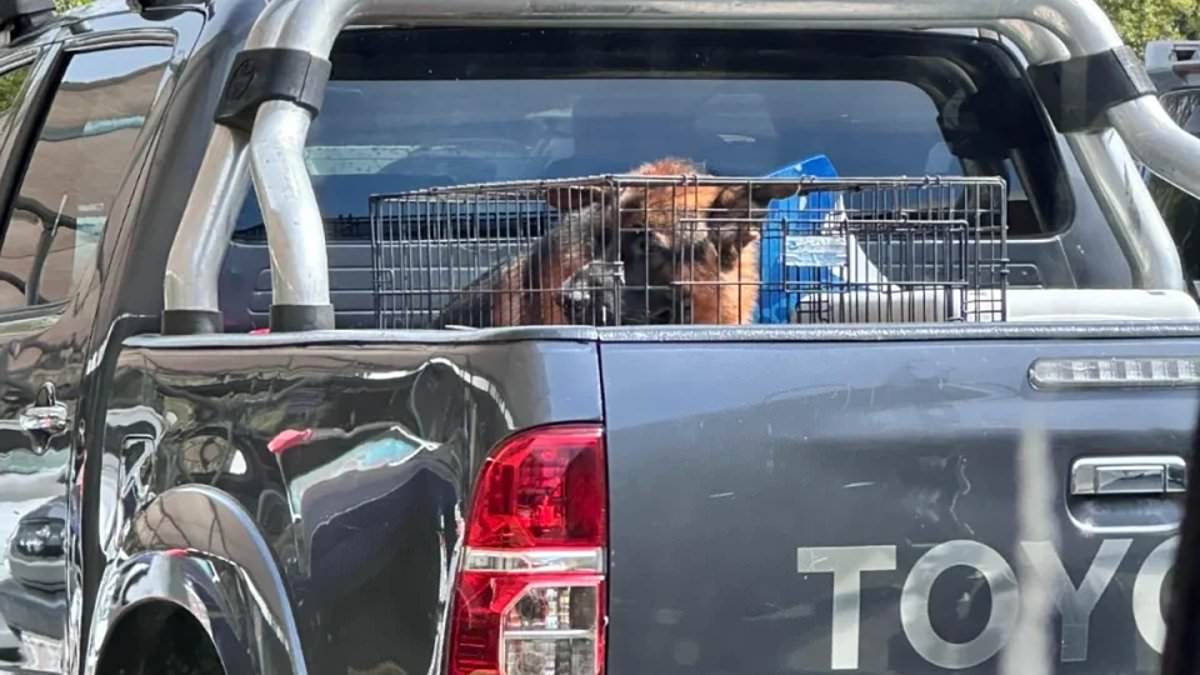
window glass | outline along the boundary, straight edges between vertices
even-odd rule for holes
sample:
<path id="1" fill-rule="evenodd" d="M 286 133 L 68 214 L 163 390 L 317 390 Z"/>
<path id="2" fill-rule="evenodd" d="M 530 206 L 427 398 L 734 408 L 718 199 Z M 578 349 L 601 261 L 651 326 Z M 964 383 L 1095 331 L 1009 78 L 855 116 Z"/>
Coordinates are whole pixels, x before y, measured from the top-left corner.
<path id="1" fill-rule="evenodd" d="M 0 245 L 0 310 L 64 301 L 89 265 L 95 265 L 98 246 L 111 204 L 128 168 L 133 147 L 159 87 L 171 49 L 151 46 L 109 49 L 72 55 L 48 110 L 12 208 Z"/>
<path id="2" fill-rule="evenodd" d="M 1194 134 L 1200 133 L 1200 91 L 1195 90 L 1172 93 L 1162 97 L 1164 106 L 1175 122 L 1188 131 Z"/>
<path id="3" fill-rule="evenodd" d="M 1042 235 L 1061 226 L 1062 206 L 1043 196 L 1041 223 L 1030 206 L 1026 181 L 1041 181 L 1040 195 L 1058 195 L 1059 170 L 1029 94 L 1000 76 L 992 53 L 973 43 L 956 41 L 924 46 L 937 52 L 913 57 L 910 43 L 881 44 L 869 59 L 831 38 L 792 60 L 746 59 L 741 46 L 712 38 L 694 49 L 662 50 L 648 42 L 638 44 L 654 65 L 634 63 L 614 50 L 563 45 L 556 52 L 550 35 L 535 43 L 492 45 L 505 59 L 481 59 L 479 40 L 502 40 L 482 33 L 456 42 L 449 36 L 382 31 L 344 38 L 336 49 L 334 71 L 320 115 L 314 120 L 305 154 L 331 242 L 369 238 L 368 195 L 439 185 L 565 177 L 624 172 L 643 161 L 673 154 L 701 161 L 709 172 L 727 175 L 763 175 L 818 153 L 828 155 L 841 175 L 1004 175 L 1010 180 L 1010 224 L 1012 236 Z M 240 213 L 236 241 L 263 242 L 266 233 L 253 195 Z M 406 39 L 430 41 L 413 46 L 423 54 L 419 70 L 383 57 Z M 948 80 L 942 75 L 961 65 L 977 75 L 974 82 Z M 1026 152 L 1027 176 L 1018 176 L 1010 157 L 1017 151 Z"/>
<path id="4" fill-rule="evenodd" d="M 666 155 L 702 155 L 707 170 L 726 175 L 756 175 L 822 152 L 846 175 L 964 175 L 963 162 L 947 144 L 939 126 L 939 111 L 929 96 L 914 85 L 900 81 L 711 80 L 661 79 L 424 81 L 332 81 L 320 116 L 314 122 L 305 153 L 318 198 L 331 217 L 327 235 L 333 240 L 363 238 L 368 194 L 437 185 L 620 173 L 643 161 Z M 243 237 L 262 226 L 252 199 L 238 222 Z M 1023 199 L 1020 183 L 1005 163 L 1016 199 Z M 887 100 L 887 108 L 856 105 L 860 100 Z M 784 117 L 779 111 L 799 111 Z"/>
<path id="5" fill-rule="evenodd" d="M 689 158 L 717 176 L 764 176 L 821 154 L 828 157 L 839 176 L 1007 177 L 1007 235 L 1022 244 L 1014 249 L 1014 282 L 1022 285 L 1073 284 L 1063 250 L 1045 243 L 1046 236 L 1066 231 L 1094 200 L 1090 192 L 1074 188 L 1049 119 L 1011 54 L 994 42 L 945 35 L 914 37 L 905 33 L 824 31 L 748 31 L 656 29 L 557 28 L 532 31 L 515 28 L 375 28 L 343 32 L 331 52 L 332 71 L 321 109 L 306 140 L 305 159 L 324 224 L 329 253 L 331 294 L 340 327 L 377 327 L 370 196 L 431 187 L 623 173 L 648 160 L 671 156 Z M 272 281 L 263 216 L 253 189 L 242 206 L 220 276 L 221 309 L 230 331 L 267 325 Z M 957 187 L 937 205 L 952 209 L 968 205 Z M 479 236 L 501 237 L 503 228 L 488 229 Z"/>
<path id="6" fill-rule="evenodd" d="M 1200 280 L 1200 202 L 1152 174 L 1149 180 L 1149 188 L 1178 247 L 1186 276 L 1189 280 Z M 1177 124 L 1193 134 L 1200 135 L 1200 89 L 1172 93 L 1162 97 L 1164 106 Z"/>
<path id="7" fill-rule="evenodd" d="M 23 89 L 32 69 L 32 65 L 25 65 L 0 74 L 0 140 L 2 140 L 7 132 L 10 118 L 13 111 L 16 107 Z"/>

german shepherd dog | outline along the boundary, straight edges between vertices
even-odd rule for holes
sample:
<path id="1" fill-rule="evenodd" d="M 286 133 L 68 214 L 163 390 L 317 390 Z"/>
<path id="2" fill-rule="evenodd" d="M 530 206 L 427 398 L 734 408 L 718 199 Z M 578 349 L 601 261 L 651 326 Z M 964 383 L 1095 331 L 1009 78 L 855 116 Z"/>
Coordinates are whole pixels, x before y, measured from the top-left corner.
<path id="1" fill-rule="evenodd" d="M 686 323 L 727 325 L 750 323 L 758 294 L 760 220 L 751 211 L 764 209 L 771 200 L 795 195 L 796 186 L 775 184 L 750 187 L 744 184 L 714 185 L 648 183 L 644 186 L 625 186 L 616 194 L 602 187 L 552 189 L 548 202 L 561 213 L 561 222 L 528 253 L 504 262 L 460 290 L 439 316 L 435 326 L 468 325 L 477 327 L 531 325 L 613 325 L 619 316 L 621 325 Z M 668 158 L 640 165 L 630 173 L 639 176 L 709 176 L 690 160 Z M 603 261 L 621 260 L 619 269 Z"/>

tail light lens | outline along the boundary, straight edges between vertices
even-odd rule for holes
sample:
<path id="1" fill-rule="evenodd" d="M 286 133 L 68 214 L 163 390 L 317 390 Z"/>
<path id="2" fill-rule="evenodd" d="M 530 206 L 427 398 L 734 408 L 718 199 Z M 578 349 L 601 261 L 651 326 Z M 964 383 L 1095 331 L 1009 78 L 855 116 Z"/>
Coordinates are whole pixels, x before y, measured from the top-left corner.
<path id="1" fill-rule="evenodd" d="M 451 630 L 450 675 L 603 675 L 606 606 L 605 569 L 607 537 L 607 508 L 606 463 L 602 428 L 598 425 L 566 425 L 536 429 L 515 435 L 497 447 L 485 465 L 475 492 L 467 529 L 463 565 L 457 581 Z"/>

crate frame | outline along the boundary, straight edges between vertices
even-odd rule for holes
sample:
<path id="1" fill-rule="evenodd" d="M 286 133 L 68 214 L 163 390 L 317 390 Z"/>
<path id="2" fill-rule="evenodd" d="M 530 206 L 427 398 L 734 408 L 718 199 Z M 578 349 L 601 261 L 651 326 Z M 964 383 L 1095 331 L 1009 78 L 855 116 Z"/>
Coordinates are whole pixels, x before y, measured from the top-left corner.
<path id="1" fill-rule="evenodd" d="M 817 297 L 816 304 L 796 306 L 786 321 L 762 321 L 766 313 L 755 309 L 756 322 L 841 324 L 872 322 L 995 322 L 1007 320 L 1008 241 L 1007 236 L 1007 182 L 999 177 L 760 178 L 696 175 L 607 174 L 565 179 L 479 183 L 371 195 L 370 204 L 376 318 L 380 329 L 446 327 L 431 312 L 461 300 L 464 293 L 495 297 L 497 293 L 540 296 L 539 302 L 560 302 L 569 293 L 592 314 L 547 322 L 554 309 L 483 318 L 502 301 L 475 299 L 473 318 L 449 324 L 462 326 L 591 324 L 596 326 L 690 323 L 686 320 L 648 321 L 651 302 L 646 298 L 642 315 L 624 305 L 632 301 L 624 277 L 627 261 L 593 252 L 583 264 L 597 265 L 601 272 L 585 276 L 592 283 L 567 283 L 576 277 L 563 277 L 560 284 L 470 288 L 471 284 L 500 268 L 475 266 L 458 289 L 406 286 L 397 282 L 423 273 L 429 280 L 446 270 L 418 269 L 440 254 L 442 263 L 454 263 L 429 242 L 440 227 L 445 232 L 496 233 L 505 212 L 520 217 L 544 216 L 505 240 L 492 238 L 488 244 L 506 247 L 510 257 L 525 255 L 555 228 L 550 218 L 601 218 L 590 224 L 611 244 L 627 234 L 641 232 L 652 215 L 645 204 L 636 209 L 623 208 L 617 195 L 660 195 L 670 189 L 672 241 L 696 239 L 695 229 L 705 227 L 717 211 L 701 207 L 699 193 L 717 190 L 782 191 L 806 197 L 836 194 L 842 197 L 841 224 L 789 234 L 783 249 L 824 237 L 828 256 L 830 239 L 840 239 L 845 248 L 841 273 L 872 256 L 861 250 L 864 236 L 877 252 L 901 243 L 888 238 L 902 228 L 907 235 L 912 267 L 932 268 L 933 278 L 923 278 L 911 270 L 903 275 L 905 261 L 887 260 L 874 263 L 887 268 L 887 275 L 873 279 L 835 280 L 828 277 L 797 279 L 786 268 L 772 285 L 759 278 L 683 279 L 673 274 L 673 297 L 686 296 L 691 302 L 728 295 L 729 289 L 704 286 L 756 285 L 755 305 L 767 294 Z M 871 195 L 886 197 L 909 216 L 898 220 L 855 218 Z M 738 289 L 736 319 L 720 306 L 705 324 L 746 324 L 744 290 Z M 720 217 L 725 226 L 762 225 L 769 214 L 764 204 L 747 212 L 746 218 Z M 400 215 L 402 205 L 447 214 L 445 223 L 422 222 L 421 214 Z M 424 321 L 396 321 L 400 311 L 426 312 Z M 758 236 L 759 247 L 783 240 L 781 231 Z M 943 204 L 956 189 L 963 202 L 959 213 Z M 448 246 L 471 246 L 471 238 L 440 237 Z M 413 308 L 392 299 L 427 296 Z M 484 214 L 489 221 L 483 224 L 478 206 L 486 201 L 496 207 Z M 399 228 L 403 224 L 416 228 L 416 235 L 406 240 Z M 807 209 L 810 214 L 826 219 L 836 210 Z M 775 218 L 796 214 L 780 210 L 782 202 L 773 201 Z M 640 287 L 644 298 L 665 289 Z M 866 294 L 848 303 L 846 290 Z M 433 301 L 432 295 L 448 296 L 446 304 Z M 680 238 L 678 228 L 691 233 Z M 674 314 L 687 312 L 681 304 Z"/>

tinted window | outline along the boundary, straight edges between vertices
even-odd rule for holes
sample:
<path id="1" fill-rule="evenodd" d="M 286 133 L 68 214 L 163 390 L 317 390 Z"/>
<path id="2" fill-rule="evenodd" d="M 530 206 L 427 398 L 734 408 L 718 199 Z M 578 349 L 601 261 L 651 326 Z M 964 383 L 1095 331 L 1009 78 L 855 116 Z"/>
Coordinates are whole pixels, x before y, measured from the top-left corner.
<path id="1" fill-rule="evenodd" d="M 723 37 L 575 32 L 529 35 L 475 33 L 457 39 L 452 32 L 373 32 L 343 38 L 334 54 L 334 76 L 309 138 L 307 158 L 332 239 L 365 238 L 368 195 L 436 185 L 576 176 L 625 171 L 643 161 L 668 155 L 690 157 L 719 175 L 763 175 L 818 153 L 828 155 L 841 175 L 1007 175 L 1012 185 L 1010 220 L 1014 235 L 1043 233 L 1060 227 L 1062 191 L 1053 188 L 1059 169 L 1028 92 L 1018 88 L 980 44 L 960 40 L 882 41 L 866 56 L 853 40 L 819 34 L 799 43 L 763 34 L 755 45 L 730 44 Z M 252 199 L 237 224 L 239 240 L 262 240 L 261 218 Z M 1043 182 L 1041 210 L 1030 208 L 1025 182 Z M 1011 158 L 1022 151 L 1028 176 L 1017 176 Z M 421 53 L 420 68 L 404 66 L 407 48 Z M 963 74 L 959 83 L 948 74 Z"/>
<path id="2" fill-rule="evenodd" d="M 1163 96 L 1162 101 L 1167 111 L 1176 122 L 1186 130 L 1194 134 L 1200 134 L 1200 91 L 1182 91 Z"/>
<path id="3" fill-rule="evenodd" d="M 1151 176 L 1149 183 L 1150 190 L 1177 244 L 1187 279 L 1200 280 L 1200 202 L 1155 176 Z M 1174 92 L 1162 97 L 1164 106 L 1178 125 L 1200 137 L 1200 90 Z"/>
<path id="4" fill-rule="evenodd" d="M 310 163 L 317 176 L 376 172 L 458 182 L 499 181 L 538 177 L 578 176 L 627 170 L 637 163 L 669 155 L 695 156 L 719 174 L 754 174 L 823 151 L 847 174 L 916 173 L 962 174 L 962 164 L 948 151 L 937 124 L 938 110 L 927 95 L 911 83 L 888 81 L 608 79 L 604 80 L 530 80 L 451 82 L 341 82 L 331 92 L 327 112 L 319 117 L 309 142 Z M 887 100 L 887 109 L 858 105 L 860 100 Z M 780 110 L 803 110 L 803 116 L 780 119 Z M 879 145 L 893 150 L 881 156 Z M 372 167 L 362 160 L 377 157 Z"/>
<path id="5" fill-rule="evenodd" d="M 70 60 L 48 110 L 0 242 L 0 269 L 6 272 L 0 283 L 0 310 L 65 300 L 88 266 L 95 264 L 98 245 L 112 201 L 129 167 L 134 145 L 157 91 L 171 50 L 166 47 L 131 47 L 76 54 Z"/>

